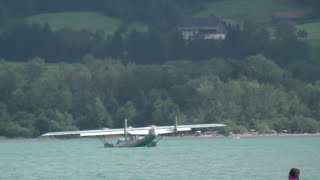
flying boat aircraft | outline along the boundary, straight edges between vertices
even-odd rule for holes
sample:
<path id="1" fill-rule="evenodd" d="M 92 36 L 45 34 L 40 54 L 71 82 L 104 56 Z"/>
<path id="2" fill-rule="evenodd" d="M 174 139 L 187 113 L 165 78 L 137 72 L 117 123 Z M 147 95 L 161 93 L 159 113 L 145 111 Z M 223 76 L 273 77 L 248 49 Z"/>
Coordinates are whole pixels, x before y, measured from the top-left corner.
<path id="1" fill-rule="evenodd" d="M 158 141 L 161 140 L 163 134 L 168 134 L 173 133 L 177 134 L 179 132 L 185 131 L 189 131 L 193 128 L 199 128 L 220 127 L 227 126 L 223 124 L 204 124 L 182 125 L 178 125 L 176 117 L 174 126 L 160 126 L 138 127 L 137 128 L 131 127 L 127 127 L 127 120 L 125 120 L 124 129 L 111 129 L 107 128 L 99 130 L 92 130 L 74 131 L 52 132 L 46 133 L 41 136 L 51 136 L 74 135 L 79 135 L 82 137 L 95 136 L 99 138 L 103 143 L 105 147 L 145 147 L 143 146 L 151 147 L 155 147 Z M 116 144 L 109 143 L 104 137 L 110 135 L 124 135 L 124 138 L 119 138 Z"/>

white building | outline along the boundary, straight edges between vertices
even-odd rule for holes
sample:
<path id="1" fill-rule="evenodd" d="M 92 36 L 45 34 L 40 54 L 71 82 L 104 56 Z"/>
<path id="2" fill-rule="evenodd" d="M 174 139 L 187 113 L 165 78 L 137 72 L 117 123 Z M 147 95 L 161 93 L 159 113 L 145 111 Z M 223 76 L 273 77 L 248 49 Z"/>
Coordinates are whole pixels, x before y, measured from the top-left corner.
<path id="1" fill-rule="evenodd" d="M 187 40 L 202 39 L 214 39 L 218 40 L 219 39 L 223 40 L 226 38 L 227 32 L 227 28 L 226 23 L 222 20 L 216 17 L 210 17 L 206 18 L 196 18 L 185 21 L 178 26 L 178 30 L 182 33 L 183 39 Z"/>

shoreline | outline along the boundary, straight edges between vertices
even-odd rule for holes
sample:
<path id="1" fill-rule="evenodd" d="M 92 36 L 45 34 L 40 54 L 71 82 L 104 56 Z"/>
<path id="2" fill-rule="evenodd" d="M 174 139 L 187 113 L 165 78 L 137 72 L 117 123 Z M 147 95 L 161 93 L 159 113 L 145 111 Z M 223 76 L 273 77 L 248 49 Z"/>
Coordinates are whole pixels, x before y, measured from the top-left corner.
<path id="1" fill-rule="evenodd" d="M 320 133 L 290 133 L 272 134 L 255 134 L 248 133 L 244 134 L 233 134 L 228 136 L 220 135 L 199 135 L 201 136 L 193 135 L 175 136 L 163 136 L 168 138 L 173 137 L 177 137 L 181 138 L 188 137 L 201 138 L 220 137 L 236 138 L 239 137 L 299 137 L 316 136 L 320 136 Z"/>
<path id="2" fill-rule="evenodd" d="M 231 138 L 240 137 L 296 137 L 315 136 L 320 136 L 320 133 L 291 133 L 271 134 L 253 134 L 248 133 L 244 134 L 233 134 L 228 136 L 220 135 L 222 134 L 216 135 L 199 135 L 201 136 L 193 135 L 173 136 L 162 136 L 165 138 L 186 138 L 190 137 L 199 138 L 204 138 L 227 137 Z M 2 136 L 0 136 L 0 141 L 3 140 L 26 140 L 43 139 L 41 140 L 50 139 L 78 139 L 83 137 L 65 137 L 61 138 L 57 137 L 41 137 L 41 136 L 36 138 L 20 137 L 10 138 Z M 113 136 L 109 138 L 119 138 L 119 136 Z M 96 137 L 91 137 L 94 138 Z"/>
<path id="3" fill-rule="evenodd" d="M 272 136 L 280 137 L 283 136 L 294 136 L 298 137 L 309 136 L 320 136 L 320 133 L 281 133 L 277 134 L 240 134 L 230 135 L 232 136 L 247 137 L 251 137 L 262 136 L 262 137 L 269 136 L 267 137 Z"/>

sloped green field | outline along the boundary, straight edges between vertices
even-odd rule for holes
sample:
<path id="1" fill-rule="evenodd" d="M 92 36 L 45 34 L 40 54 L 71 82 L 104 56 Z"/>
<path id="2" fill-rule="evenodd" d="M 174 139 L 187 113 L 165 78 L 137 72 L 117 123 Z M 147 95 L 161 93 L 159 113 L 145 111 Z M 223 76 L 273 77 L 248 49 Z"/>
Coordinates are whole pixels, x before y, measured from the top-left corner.
<path id="1" fill-rule="evenodd" d="M 121 23 L 121 20 L 104 16 L 98 13 L 88 12 L 66 12 L 64 13 L 51 13 L 41 14 L 33 16 L 27 18 L 28 23 L 33 24 L 49 24 L 52 29 L 53 30 L 57 30 L 65 28 L 69 28 L 75 30 L 84 30 L 82 29 L 93 31 L 101 30 L 105 32 L 108 36 L 108 34 L 113 34 Z"/>
<path id="2" fill-rule="evenodd" d="M 306 30 L 306 31 L 308 35 L 306 40 L 308 43 L 312 48 L 312 56 L 320 57 L 320 22 L 310 22 L 312 23 L 301 24 L 296 26 L 298 30 Z"/>
<path id="3" fill-rule="evenodd" d="M 320 22 L 314 22 L 310 23 L 302 24 L 296 26 L 298 30 L 303 30 L 303 29 L 307 31 L 308 35 L 307 39 L 310 40 L 320 40 Z"/>
<path id="4" fill-rule="evenodd" d="M 215 15 L 219 17 L 231 18 L 239 21 L 248 20 L 255 22 L 266 22 L 270 20 L 275 12 L 280 11 L 294 11 L 303 13 L 307 13 L 311 11 L 311 7 L 305 7 L 299 6 L 290 0 L 227 0 L 223 1 L 207 3 L 203 5 L 204 10 L 194 16 L 197 17 L 206 17 L 211 15 Z"/>

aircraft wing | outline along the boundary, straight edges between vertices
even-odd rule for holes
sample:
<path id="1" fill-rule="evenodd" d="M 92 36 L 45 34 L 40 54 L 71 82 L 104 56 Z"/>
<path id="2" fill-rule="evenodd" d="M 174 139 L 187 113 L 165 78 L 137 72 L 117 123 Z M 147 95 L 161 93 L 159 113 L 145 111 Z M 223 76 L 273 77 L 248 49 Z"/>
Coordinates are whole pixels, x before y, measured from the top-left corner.
<path id="1" fill-rule="evenodd" d="M 223 127 L 227 125 L 221 124 L 194 124 L 192 125 L 180 125 L 176 127 L 181 128 L 203 128 L 218 127 Z"/>
<path id="2" fill-rule="evenodd" d="M 41 135 L 44 136 L 55 136 L 72 135 L 79 135 L 84 137 L 87 136 L 98 136 L 117 135 L 124 135 L 124 129 L 122 128 L 120 129 L 109 129 L 93 130 L 75 131 L 69 131 L 55 132 L 51 132 Z M 149 131 L 152 128 L 150 127 L 141 127 L 137 128 L 127 128 L 127 133 L 133 135 L 148 135 Z"/>
<path id="3" fill-rule="evenodd" d="M 95 130 L 91 130 L 75 131 L 69 131 L 55 132 L 51 132 L 41 135 L 44 136 L 55 136 L 68 135 L 72 135 L 93 134 L 98 134 L 100 133 L 104 135 L 109 135 L 124 134 L 124 133 L 123 129 L 111 129 L 105 128 L 107 129 Z"/>
<path id="4" fill-rule="evenodd" d="M 150 129 L 154 129 L 157 135 L 162 134 L 168 134 L 183 131 L 189 131 L 193 128 L 201 128 L 218 127 L 222 127 L 227 125 L 219 124 L 194 124 L 192 125 L 185 125 L 165 126 L 160 126 L 140 127 L 136 128 L 130 127 L 126 128 L 127 134 L 134 135 L 148 135 L 150 130 Z M 111 129 L 105 128 L 107 129 L 93 130 L 73 131 L 52 132 L 47 133 L 42 135 L 43 136 L 52 136 L 71 135 L 75 135 L 79 134 L 81 136 L 96 136 L 117 135 L 124 135 L 126 131 L 122 128 L 123 129 Z"/>
<path id="5" fill-rule="evenodd" d="M 80 136 L 97 136 L 114 135 L 124 135 L 124 129 L 118 129 L 115 131 L 112 130 L 114 129 L 109 129 L 109 131 L 98 131 L 88 132 L 80 133 Z M 147 135 L 149 133 L 150 127 L 146 127 L 134 128 L 130 127 L 132 128 L 127 128 L 127 133 L 133 135 Z"/>
<path id="6" fill-rule="evenodd" d="M 194 128 L 202 128 L 219 127 L 223 127 L 227 125 L 221 124 L 194 124 L 192 125 L 185 125 L 169 126 L 157 126 L 156 133 L 159 134 L 165 134 L 178 132 L 185 131 L 189 131 Z"/>
<path id="7" fill-rule="evenodd" d="M 162 134 L 168 134 L 173 133 L 175 132 L 174 127 L 175 126 L 160 126 L 159 128 L 155 126 L 149 126 L 151 127 L 147 127 L 127 128 L 127 133 L 131 135 L 148 135 L 150 130 L 154 128 L 155 132 L 157 135 Z M 80 133 L 80 136 L 95 136 L 114 135 L 119 134 L 123 135 L 124 133 L 124 129 L 119 129 L 119 131 L 111 132 L 113 131 L 99 131 L 95 132 L 95 131 Z M 188 127 L 180 127 L 179 126 L 178 131 L 189 131 L 192 129 Z"/>

